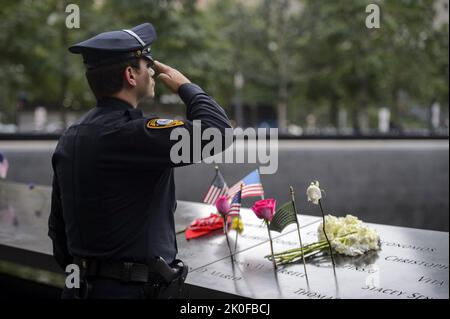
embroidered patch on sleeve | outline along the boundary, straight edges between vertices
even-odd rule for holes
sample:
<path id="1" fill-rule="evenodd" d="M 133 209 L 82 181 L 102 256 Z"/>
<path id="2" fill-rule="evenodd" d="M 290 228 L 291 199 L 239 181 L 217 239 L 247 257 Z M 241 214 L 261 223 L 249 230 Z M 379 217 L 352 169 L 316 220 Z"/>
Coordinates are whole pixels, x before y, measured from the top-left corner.
<path id="1" fill-rule="evenodd" d="M 152 129 L 157 129 L 174 127 L 184 125 L 184 122 L 180 120 L 163 119 L 159 119 L 155 118 L 156 119 L 151 119 L 147 121 L 146 127 Z"/>

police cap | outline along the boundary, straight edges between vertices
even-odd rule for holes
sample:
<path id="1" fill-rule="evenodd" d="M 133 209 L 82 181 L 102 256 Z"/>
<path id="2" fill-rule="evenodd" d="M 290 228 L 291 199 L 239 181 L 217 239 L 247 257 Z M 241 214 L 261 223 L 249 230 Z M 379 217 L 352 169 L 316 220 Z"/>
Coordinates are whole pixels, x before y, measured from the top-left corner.
<path id="1" fill-rule="evenodd" d="M 84 62 L 89 69 L 104 65 L 122 62 L 130 59 L 143 57 L 153 61 L 153 59 L 150 53 L 151 49 L 151 45 L 156 39 L 156 33 L 155 29 L 151 23 L 144 23 L 130 29 L 125 29 L 117 31 L 104 32 L 86 40 L 73 45 L 69 47 L 69 52 L 77 54 L 82 54 Z"/>

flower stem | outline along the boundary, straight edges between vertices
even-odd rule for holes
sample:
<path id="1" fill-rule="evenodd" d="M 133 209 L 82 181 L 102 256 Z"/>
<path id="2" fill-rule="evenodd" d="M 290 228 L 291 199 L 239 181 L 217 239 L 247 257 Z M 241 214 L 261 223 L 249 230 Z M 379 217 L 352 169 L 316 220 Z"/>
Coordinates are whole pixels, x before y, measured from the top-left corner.
<path id="1" fill-rule="evenodd" d="M 313 252 L 318 252 L 323 249 L 328 247 L 328 245 L 329 244 L 325 243 L 321 245 L 316 247 L 313 249 L 304 250 L 303 252 L 286 254 L 281 256 L 280 256 L 275 257 L 279 260 L 289 260 L 297 258 L 301 258 Z"/>
<path id="2" fill-rule="evenodd" d="M 335 264 L 332 248 L 331 244 L 326 233 L 325 226 L 325 217 L 321 202 L 320 198 L 319 200 L 319 205 L 321 210 L 323 221 L 322 225 L 323 227 L 323 232 L 327 241 L 329 245 L 329 249 L 331 260 L 334 268 Z"/>
<path id="3" fill-rule="evenodd" d="M 304 250 L 306 250 L 315 246 L 320 245 L 326 242 L 327 241 L 320 241 L 322 242 L 318 242 L 310 244 L 303 246 L 303 249 L 301 248 L 300 247 L 289 250 L 282 252 L 274 254 L 275 256 L 284 254 L 294 252 L 300 252 Z"/>
<path id="4" fill-rule="evenodd" d="M 329 243 L 325 240 L 323 240 L 318 242 L 312 243 L 304 246 L 303 249 L 299 248 L 296 248 L 285 251 L 271 255 L 267 255 L 264 257 L 270 260 L 275 259 L 276 263 L 283 265 L 290 263 L 304 257 L 308 257 L 316 254 L 320 252 L 324 249 L 326 249 L 330 247 Z M 353 234 L 356 232 L 352 232 L 346 234 L 339 237 L 334 238 L 334 240 L 343 242 L 343 241 L 347 240 L 348 236 Z"/>
<path id="5" fill-rule="evenodd" d="M 231 259 L 234 264 L 233 254 L 231 250 L 231 248 L 228 237 L 227 230 L 227 221 L 225 216 L 223 217 L 224 221 L 224 229 L 223 227 L 224 234 L 226 238 L 227 245 L 229 249 Z"/>
<path id="6" fill-rule="evenodd" d="M 270 231 L 269 226 L 269 224 L 267 220 L 265 220 L 268 232 L 270 244 L 272 259 L 273 265 L 275 270 L 276 269 L 277 269 L 276 261 L 275 260 L 273 248 L 273 244 Z"/>

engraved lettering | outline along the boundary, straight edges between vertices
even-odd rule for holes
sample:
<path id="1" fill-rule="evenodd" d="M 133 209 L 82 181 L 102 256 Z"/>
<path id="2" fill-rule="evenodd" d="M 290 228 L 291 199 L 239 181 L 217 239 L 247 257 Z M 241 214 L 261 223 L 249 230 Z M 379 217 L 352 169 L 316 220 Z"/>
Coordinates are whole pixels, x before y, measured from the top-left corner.
<path id="1" fill-rule="evenodd" d="M 419 278 L 418 282 L 425 283 L 433 285 L 443 286 L 445 282 L 444 280 L 437 280 L 430 278 L 428 278 L 424 276 L 423 276 Z"/>
<path id="2" fill-rule="evenodd" d="M 415 260 L 407 258 L 404 258 L 396 256 L 388 256 L 384 259 L 387 261 L 410 264 L 421 266 L 428 268 L 446 270 L 449 268 L 448 265 L 436 263 L 427 262 L 423 261 Z"/>
<path id="3" fill-rule="evenodd" d="M 305 296 L 309 298 L 320 299 L 336 299 L 335 297 L 322 294 L 317 292 L 309 291 L 303 288 L 301 288 L 294 292 L 294 294 L 301 295 Z"/>

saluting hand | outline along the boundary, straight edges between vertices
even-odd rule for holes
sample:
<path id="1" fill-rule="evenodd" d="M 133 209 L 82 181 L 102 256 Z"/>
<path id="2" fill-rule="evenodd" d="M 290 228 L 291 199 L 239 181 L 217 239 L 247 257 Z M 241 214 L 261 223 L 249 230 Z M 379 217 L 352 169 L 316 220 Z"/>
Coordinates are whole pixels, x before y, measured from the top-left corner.
<path id="1" fill-rule="evenodd" d="M 180 86 L 186 83 L 190 83 L 190 80 L 177 70 L 173 68 L 158 61 L 154 61 L 155 67 L 159 74 L 158 77 L 172 92 L 177 93 Z"/>

